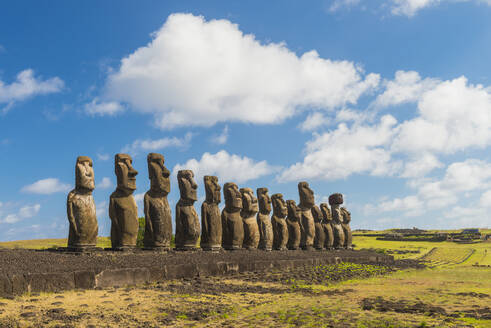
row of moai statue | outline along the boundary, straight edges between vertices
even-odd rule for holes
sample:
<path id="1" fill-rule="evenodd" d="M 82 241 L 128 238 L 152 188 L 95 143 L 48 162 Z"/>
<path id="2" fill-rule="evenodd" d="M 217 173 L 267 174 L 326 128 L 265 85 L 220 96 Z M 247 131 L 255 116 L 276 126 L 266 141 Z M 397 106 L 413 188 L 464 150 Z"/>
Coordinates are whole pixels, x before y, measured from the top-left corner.
<path id="1" fill-rule="evenodd" d="M 299 182 L 298 187 L 300 201 L 298 205 L 292 200 L 284 200 L 282 194 L 277 193 L 269 197 L 267 188 L 257 188 L 257 199 L 250 188 L 240 188 L 233 182 L 226 182 L 223 189 L 225 206 L 220 214 L 221 190 L 217 176 L 204 176 L 206 198 L 201 207 L 201 226 L 194 204 L 197 200 L 197 187 L 192 170 L 180 170 L 177 175 L 180 194 L 180 198 L 176 205 L 175 215 L 176 221 L 175 244 L 177 250 L 195 250 L 200 237 L 200 247 L 204 250 L 215 250 L 260 249 L 267 250 L 328 249 L 351 248 L 350 212 L 341 206 L 343 199 L 342 193 L 332 194 L 329 198 L 329 206 L 323 202 L 319 207 L 315 205 L 313 192 L 307 182 Z M 170 171 L 165 167 L 163 154 L 149 153 L 147 159 L 150 188 L 144 195 L 145 228 L 143 244 L 146 249 L 170 249 L 172 233 L 172 216 L 167 197 L 170 191 Z M 133 168 L 131 156 L 118 153 L 115 157 L 115 173 L 117 177 L 117 188 L 110 196 L 109 215 L 111 222 L 111 240 L 112 248 L 117 250 L 135 248 L 139 229 L 137 206 L 132 194 L 136 189 L 136 176 L 138 172 Z M 85 249 L 95 247 L 98 233 L 95 204 L 92 193 L 95 187 L 92 160 L 85 156 L 79 156 L 76 165 L 76 186 L 67 196 L 67 216 L 70 224 L 68 242 L 68 249 Z M 270 216 L 271 206 L 274 214 Z"/>

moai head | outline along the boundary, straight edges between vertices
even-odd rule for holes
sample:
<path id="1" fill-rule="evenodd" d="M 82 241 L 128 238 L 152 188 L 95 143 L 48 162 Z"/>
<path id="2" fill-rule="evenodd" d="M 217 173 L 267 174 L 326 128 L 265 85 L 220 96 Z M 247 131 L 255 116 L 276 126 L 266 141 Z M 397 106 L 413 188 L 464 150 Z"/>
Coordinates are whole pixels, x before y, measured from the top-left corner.
<path id="1" fill-rule="evenodd" d="M 332 221 L 332 217 L 331 212 L 328 205 L 325 203 L 321 203 L 320 207 L 321 213 L 322 211 L 323 220 L 328 223 Z"/>
<path id="2" fill-rule="evenodd" d="M 170 192 L 170 172 L 164 165 L 164 156 L 160 154 L 154 153 L 149 153 L 147 157 L 148 171 L 149 177 L 151 184 L 151 190 L 155 192 L 162 193 L 166 195 Z"/>
<path id="3" fill-rule="evenodd" d="M 232 182 L 227 182 L 224 186 L 223 190 L 225 201 L 225 206 L 228 212 L 234 212 L 239 211 L 241 210 L 243 206 L 242 201 L 242 196 L 236 184 Z"/>
<path id="4" fill-rule="evenodd" d="M 80 190 L 91 191 L 95 189 L 93 165 L 91 158 L 86 156 L 79 156 L 77 159 L 75 171 L 76 180 L 75 189 Z"/>
<path id="5" fill-rule="evenodd" d="M 240 191 L 242 198 L 242 204 L 243 206 L 242 211 L 247 214 L 250 215 L 254 214 L 258 212 L 258 201 L 256 197 L 254 196 L 253 191 L 251 188 L 241 188 Z"/>
<path id="6" fill-rule="evenodd" d="M 197 199 L 197 185 L 194 179 L 194 174 L 192 170 L 179 170 L 177 176 L 178 184 L 180 192 L 180 200 L 189 203 L 194 203 Z"/>
<path id="7" fill-rule="evenodd" d="M 340 193 L 334 193 L 329 196 L 329 205 L 333 206 L 337 206 L 338 208 L 342 203 L 343 205 L 343 195 Z"/>
<path id="8" fill-rule="evenodd" d="M 288 217 L 293 219 L 294 218 L 299 219 L 300 217 L 300 210 L 295 201 L 293 200 L 287 200 L 286 203 L 287 209 L 287 213 Z"/>
<path id="9" fill-rule="evenodd" d="M 274 193 L 271 197 L 273 208 L 273 215 L 280 218 L 285 218 L 287 214 L 287 209 L 286 204 L 283 198 L 283 195 L 279 193 L 275 194 Z"/>
<path id="10" fill-rule="evenodd" d="M 209 203 L 213 203 L 217 204 L 221 202 L 221 192 L 220 194 L 221 189 L 220 185 L 218 183 L 218 177 L 214 176 L 204 176 L 204 181 L 206 196 L 206 202 Z"/>
<path id="11" fill-rule="evenodd" d="M 132 193 L 136 188 L 136 176 L 138 173 L 132 166 L 132 159 L 130 155 L 126 154 L 120 154 L 115 154 L 115 173 L 117 177 L 117 189 L 124 191 L 128 193 Z"/>
<path id="12" fill-rule="evenodd" d="M 257 196 L 259 205 L 259 209 L 260 213 L 265 214 L 269 214 L 271 211 L 271 200 L 268 194 L 268 189 L 266 188 L 258 188 L 257 191 Z"/>
<path id="13" fill-rule="evenodd" d="M 301 208 L 308 209 L 312 208 L 315 204 L 314 195 L 314 193 L 307 182 L 299 182 L 298 184 L 298 188 L 300 200 L 300 204 L 299 205 Z"/>
<path id="14" fill-rule="evenodd" d="M 323 215 L 321 209 L 316 205 L 314 205 L 311 210 L 311 212 L 315 222 L 322 222 L 323 220 Z"/>

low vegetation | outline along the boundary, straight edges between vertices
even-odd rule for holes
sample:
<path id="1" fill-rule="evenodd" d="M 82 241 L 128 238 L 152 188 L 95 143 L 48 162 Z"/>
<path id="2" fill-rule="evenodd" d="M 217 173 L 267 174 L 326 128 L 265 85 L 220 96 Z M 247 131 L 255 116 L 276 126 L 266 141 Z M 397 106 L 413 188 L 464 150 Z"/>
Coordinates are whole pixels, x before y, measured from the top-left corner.
<path id="1" fill-rule="evenodd" d="M 392 255 L 398 259 L 420 259 L 429 266 L 423 269 L 380 266 L 345 263 L 279 272 L 243 274 L 227 278 L 217 277 L 178 280 L 144 286 L 22 295 L 13 299 L 0 299 L 0 327 L 160 327 L 164 326 L 187 327 L 293 327 L 297 326 L 322 327 L 491 327 L 491 242 L 472 244 L 458 244 L 450 242 L 414 242 L 380 241 L 373 237 L 358 236 L 353 239 L 357 249 L 372 249 L 378 252 Z M 44 244 L 37 241 L 27 241 L 25 245 L 35 245 L 39 248 L 52 246 L 50 240 Z"/>

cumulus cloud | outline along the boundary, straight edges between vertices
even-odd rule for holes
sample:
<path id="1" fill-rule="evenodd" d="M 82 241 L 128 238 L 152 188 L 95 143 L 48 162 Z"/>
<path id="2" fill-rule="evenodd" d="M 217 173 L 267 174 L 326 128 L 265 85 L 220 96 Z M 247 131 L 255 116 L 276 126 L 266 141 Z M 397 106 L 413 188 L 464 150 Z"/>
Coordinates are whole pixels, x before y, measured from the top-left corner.
<path id="1" fill-rule="evenodd" d="M 423 93 L 433 88 L 439 81 L 435 79 L 428 78 L 422 79 L 418 72 L 412 71 L 397 71 L 394 80 L 388 80 L 384 81 L 385 90 L 382 94 L 378 95 L 375 101 L 376 106 L 383 107 L 418 101 Z"/>
<path id="2" fill-rule="evenodd" d="M 68 191 L 71 187 L 69 184 L 65 184 L 60 181 L 56 178 L 48 178 L 46 179 L 42 179 L 37 181 L 32 184 L 22 187 L 21 191 L 30 193 L 43 194 L 50 194 L 60 192 L 64 192 Z"/>
<path id="3" fill-rule="evenodd" d="M 319 112 L 315 112 L 310 114 L 309 114 L 305 120 L 298 126 L 302 131 L 313 131 L 319 128 L 328 124 L 329 120 L 323 113 Z"/>
<path id="4" fill-rule="evenodd" d="M 194 171 L 196 181 L 201 181 L 204 175 L 217 175 L 222 184 L 223 183 L 230 181 L 241 183 L 271 174 L 277 169 L 270 165 L 265 161 L 261 161 L 257 162 L 250 158 L 233 154 L 230 154 L 223 149 L 215 154 L 211 154 L 206 151 L 199 160 L 195 159 L 191 159 L 183 164 L 177 164 L 173 169 L 173 174 L 176 175 L 179 170 L 189 169 Z"/>
<path id="5" fill-rule="evenodd" d="M 417 190 L 415 194 L 402 198 L 396 198 L 389 200 L 383 200 L 380 204 L 376 205 L 369 204 L 365 206 L 366 213 L 378 213 L 396 211 L 405 212 L 406 216 L 418 215 L 425 211 L 432 210 L 449 208 L 451 206 L 463 208 L 461 204 L 468 204 L 471 193 L 476 191 L 485 190 L 491 187 L 491 163 L 477 159 L 467 159 L 467 160 L 450 164 L 447 168 L 444 175 L 441 179 L 431 178 L 413 180 L 410 186 Z M 481 197 L 479 204 L 476 204 L 475 209 L 481 211 L 491 199 L 491 194 L 487 190 Z M 453 218 L 452 211 L 447 211 L 446 217 Z"/>
<path id="6" fill-rule="evenodd" d="M 245 34 L 234 24 L 227 20 L 209 20 L 189 14 L 172 14 L 160 29 L 152 34 L 153 40 L 123 59 L 119 68 L 109 75 L 106 87 L 106 97 L 114 101 L 128 103 L 136 111 L 154 114 L 158 127 L 165 128 L 188 125 L 210 126 L 218 122 L 235 121 L 262 124 L 279 123 L 294 115 L 299 108 L 310 107 L 328 109 L 355 103 L 362 94 L 372 91 L 379 83 L 379 74 L 364 74 L 360 67 L 349 61 L 337 61 L 321 58 L 316 51 L 310 51 L 298 56 L 283 43 L 260 43 L 252 34 Z"/>
<path id="7" fill-rule="evenodd" d="M 8 105 L 2 110 L 5 114 L 16 102 L 25 100 L 34 96 L 60 92 L 64 88 L 64 83 L 60 78 L 56 77 L 45 80 L 34 76 L 34 71 L 31 69 L 26 69 L 17 74 L 15 81 L 10 84 L 7 84 L 0 80 L 0 104 L 5 103 Z"/>
<path id="8" fill-rule="evenodd" d="M 112 185 L 111 179 L 108 177 L 103 177 L 100 183 L 98 185 L 97 183 L 97 188 L 102 189 L 107 189 L 111 187 Z"/>
<path id="9" fill-rule="evenodd" d="M 404 162 L 404 171 L 401 176 L 407 178 L 416 178 L 425 176 L 426 174 L 430 172 L 434 169 L 444 167 L 443 163 L 439 161 L 437 157 L 430 153 L 422 153 L 408 161 Z"/>
<path id="10" fill-rule="evenodd" d="M 398 169 L 399 163 L 391 160 L 391 155 L 387 148 L 392 138 L 397 131 L 395 127 L 397 123 L 396 119 L 390 115 L 385 115 L 380 120 L 379 124 L 373 126 L 358 124 L 349 127 L 344 123 L 339 124 L 336 130 L 320 134 L 314 134 L 314 138 L 306 144 L 304 161 L 295 164 L 284 170 L 278 177 L 278 181 L 295 181 L 305 179 L 331 180 L 345 178 L 354 173 L 367 173 L 373 175 L 390 175 Z"/>
<path id="11" fill-rule="evenodd" d="M 132 144 L 124 146 L 121 152 L 130 154 L 135 155 L 141 152 L 150 152 L 159 150 L 170 147 L 176 147 L 187 148 L 193 136 L 193 133 L 187 133 L 183 138 L 171 137 L 167 137 L 159 139 L 151 140 L 153 139 L 139 139 L 135 140 Z"/>
<path id="12" fill-rule="evenodd" d="M 33 204 L 35 205 L 27 205 L 20 208 L 16 213 L 12 213 L 7 215 L 3 218 L 0 218 L 0 223 L 6 223 L 11 224 L 16 223 L 24 219 L 30 218 L 36 215 L 39 211 L 42 205 L 38 204 Z"/>
<path id="13" fill-rule="evenodd" d="M 491 208 L 491 190 L 488 190 L 482 194 L 480 198 L 480 202 L 479 202 L 482 207 L 487 208 Z"/>
<path id="14" fill-rule="evenodd" d="M 400 131 L 393 144 L 393 149 L 397 151 L 418 153 L 422 151 L 426 151 L 451 154 L 469 147 L 483 148 L 491 144 L 491 91 L 480 85 L 468 84 L 466 77 L 460 77 L 453 80 L 443 81 L 430 90 L 423 93 L 417 103 L 419 114 L 416 118 L 403 122 L 400 127 Z"/>
<path id="15" fill-rule="evenodd" d="M 97 156 L 98 160 L 102 161 L 106 161 L 110 159 L 110 155 L 108 154 L 99 154 L 98 152 Z"/>
<path id="16" fill-rule="evenodd" d="M 113 101 L 101 102 L 97 97 L 90 102 L 84 105 L 84 110 L 88 115 L 95 116 L 113 116 L 123 111 L 124 111 L 124 107 L 120 103 Z"/>

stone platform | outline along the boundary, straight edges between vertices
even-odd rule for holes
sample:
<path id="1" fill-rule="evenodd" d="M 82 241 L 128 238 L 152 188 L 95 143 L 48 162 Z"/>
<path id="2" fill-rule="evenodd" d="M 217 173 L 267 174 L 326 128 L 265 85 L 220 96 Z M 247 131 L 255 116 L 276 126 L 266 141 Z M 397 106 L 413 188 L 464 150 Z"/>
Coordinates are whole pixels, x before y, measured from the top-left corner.
<path id="1" fill-rule="evenodd" d="M 203 251 L 181 252 L 174 251 L 160 252 L 137 250 L 133 252 L 116 252 L 96 250 L 92 252 L 80 253 L 58 252 L 14 249 L 16 250 L 0 250 L 0 298 L 31 292 L 50 292 L 63 290 L 100 288 L 150 283 L 170 279 L 228 275 L 246 272 L 261 272 L 273 270 L 283 270 L 344 262 L 383 264 L 390 264 L 395 261 L 392 256 L 382 255 L 374 252 L 346 250 L 320 251 L 230 251 L 208 252 Z"/>

